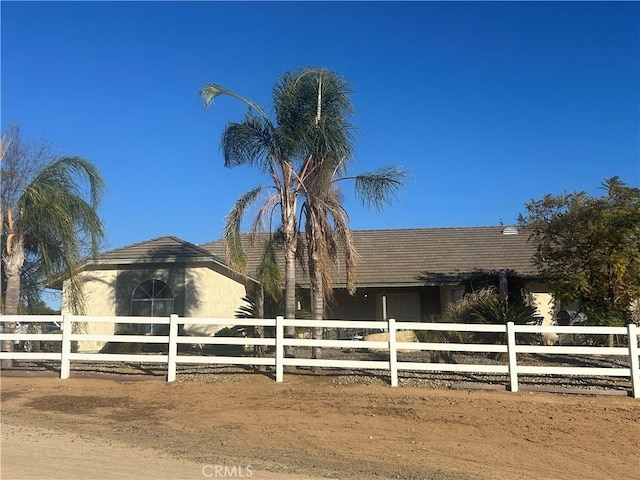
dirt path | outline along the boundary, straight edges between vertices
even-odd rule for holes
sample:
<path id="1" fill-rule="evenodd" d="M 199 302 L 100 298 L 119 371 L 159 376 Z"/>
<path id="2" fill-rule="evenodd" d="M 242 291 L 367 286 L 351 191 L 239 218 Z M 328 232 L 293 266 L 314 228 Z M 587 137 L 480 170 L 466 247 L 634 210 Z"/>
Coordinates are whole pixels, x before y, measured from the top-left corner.
<path id="1" fill-rule="evenodd" d="M 73 378 L 69 379 L 2 377 L 2 479 L 147 478 L 171 479 L 242 478 L 321 478 L 359 479 L 378 478 L 425 479 L 564 479 L 640 479 L 640 401 L 625 397 L 572 396 L 543 393 L 521 393 L 395 388 L 382 385 L 334 385 L 329 376 L 290 376 L 283 385 L 257 374 L 240 374 L 204 382 L 124 381 L 120 379 Z"/>
<path id="2" fill-rule="evenodd" d="M 175 458 L 163 451 L 139 447 L 71 433 L 22 425 L 2 424 L 1 478 L 6 480 L 21 479 L 109 480 L 120 479 L 154 480 L 161 479 L 182 480 L 232 477 L 259 480 L 321 480 L 321 477 L 314 477 L 303 475 L 279 474 L 257 470 L 249 464 L 225 469 L 223 465 L 211 465 Z"/>

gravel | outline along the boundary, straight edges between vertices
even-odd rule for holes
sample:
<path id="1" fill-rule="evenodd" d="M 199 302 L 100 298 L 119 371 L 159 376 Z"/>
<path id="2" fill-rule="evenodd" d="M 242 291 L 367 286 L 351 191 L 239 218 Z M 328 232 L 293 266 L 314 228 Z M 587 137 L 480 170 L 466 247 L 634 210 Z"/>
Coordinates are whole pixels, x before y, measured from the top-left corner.
<path id="1" fill-rule="evenodd" d="M 506 389 L 510 383 L 507 375 L 476 374 L 470 373 L 403 371 L 399 372 L 398 385 L 404 387 L 441 389 L 456 388 L 485 388 Z M 562 376 L 553 375 L 531 375 L 518 377 L 520 389 L 577 389 L 584 392 L 615 391 L 622 393 L 630 390 L 631 384 L 630 378 L 620 377 Z M 242 383 L 254 381 L 256 375 L 264 375 L 275 379 L 274 367 L 267 367 L 262 370 L 249 366 L 182 364 L 177 366 L 177 382 Z M 166 366 L 159 364 L 103 362 L 79 362 L 72 362 L 72 376 L 117 376 L 122 379 L 139 380 L 166 377 Z M 628 368 L 628 357 L 617 356 L 519 355 L 519 365 L 611 367 Z M 297 367 L 295 375 L 320 375 L 336 385 L 389 385 L 389 375 L 387 370 L 357 370 L 324 368 L 318 373 L 312 373 L 309 367 Z M 13 369 L 3 371 L 3 375 L 38 374 L 59 374 L 59 362 L 16 361 Z M 361 350 L 346 350 L 325 348 L 323 352 L 323 358 L 338 360 L 386 360 L 386 353 Z M 507 360 L 491 358 L 487 355 L 477 354 L 451 353 L 446 361 L 461 364 L 504 364 Z M 399 355 L 399 361 L 431 362 L 430 352 L 416 351 Z M 298 348 L 296 353 L 299 358 L 311 358 L 311 349 Z M 293 374 L 285 372 L 285 377 Z"/>

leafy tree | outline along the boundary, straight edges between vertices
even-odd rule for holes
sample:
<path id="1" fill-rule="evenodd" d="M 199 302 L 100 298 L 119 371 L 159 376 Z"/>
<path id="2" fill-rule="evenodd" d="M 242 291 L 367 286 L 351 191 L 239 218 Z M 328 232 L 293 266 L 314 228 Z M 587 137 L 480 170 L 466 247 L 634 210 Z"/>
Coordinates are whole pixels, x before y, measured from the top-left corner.
<path id="1" fill-rule="evenodd" d="M 41 287 L 45 280 L 57 276 L 64 276 L 68 282 L 65 300 L 73 311 L 80 312 L 84 309 L 81 287 L 76 272 L 81 259 L 89 252 L 97 252 L 105 231 L 96 210 L 105 187 L 104 182 L 97 169 L 88 161 L 80 157 L 52 157 L 46 148 L 33 148 L 33 144 L 23 142 L 17 127 L 13 127 L 4 138 L 8 145 L 1 164 L 2 260 L 5 285 L 3 308 L 6 315 L 17 314 L 20 306 L 22 278 L 26 277 L 30 281 L 24 285 L 36 284 Z"/>
<path id="2" fill-rule="evenodd" d="M 19 314 L 32 315 L 59 315 L 61 310 L 55 310 L 49 307 L 44 301 L 40 300 L 38 302 L 24 306 L 21 305 L 19 309 Z"/>
<path id="3" fill-rule="evenodd" d="M 600 197 L 590 197 L 585 192 L 557 195 L 546 195 L 540 200 L 528 202 L 525 206 L 528 214 L 520 216 L 519 222 L 532 229 L 532 240 L 538 243 L 534 261 L 559 301 L 579 301 L 589 323 L 605 325 L 621 325 L 634 320 L 640 295 L 640 189 L 629 187 L 617 177 L 605 179 L 603 184 L 606 194 Z"/>

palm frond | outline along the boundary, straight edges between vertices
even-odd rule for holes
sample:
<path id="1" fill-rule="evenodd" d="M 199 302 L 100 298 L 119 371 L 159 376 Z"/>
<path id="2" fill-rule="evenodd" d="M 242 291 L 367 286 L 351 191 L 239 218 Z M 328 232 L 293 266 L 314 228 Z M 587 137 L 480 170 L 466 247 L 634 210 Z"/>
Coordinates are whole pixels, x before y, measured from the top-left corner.
<path id="1" fill-rule="evenodd" d="M 221 147 L 224 157 L 226 167 L 233 167 L 245 164 L 252 165 L 257 164 L 264 170 L 268 170 L 269 166 L 268 160 L 269 160 L 277 148 L 274 136 L 273 126 L 269 123 L 251 114 L 247 114 L 242 123 L 229 123 L 224 129 L 221 140 Z"/>
<path id="2" fill-rule="evenodd" d="M 252 224 L 251 233 L 252 231 L 252 241 L 255 241 L 258 234 L 266 229 L 267 231 L 271 231 L 273 212 L 280 201 L 280 197 L 277 193 L 268 196 L 264 203 L 260 206 Z"/>
<path id="3" fill-rule="evenodd" d="M 240 196 L 233 206 L 231 210 L 226 216 L 223 231 L 223 236 L 226 242 L 226 259 L 232 268 L 236 268 L 246 274 L 247 258 L 241 240 L 241 224 L 246 212 L 255 201 L 263 190 L 263 186 L 258 186 Z"/>
<path id="4" fill-rule="evenodd" d="M 40 268 L 43 276 L 50 277 L 63 274 L 68 280 L 67 302 L 74 311 L 81 311 L 83 302 L 81 285 L 77 276 L 79 264 L 86 253 L 96 254 L 105 235 L 103 224 L 97 213 L 97 208 L 105 188 L 105 184 L 96 167 L 85 159 L 78 157 L 63 157 L 44 166 L 24 190 L 19 200 L 18 207 L 22 215 L 22 224 L 31 249 L 36 252 L 41 262 Z"/>
<path id="5" fill-rule="evenodd" d="M 374 208 L 378 211 L 391 204 L 392 200 L 397 199 L 397 195 L 399 191 L 404 185 L 404 178 L 408 176 L 408 172 L 394 165 L 383 167 L 372 172 L 358 175 L 354 177 L 345 177 L 344 179 L 352 178 L 355 179 L 355 187 L 357 195 L 361 198 L 363 204 Z"/>
<path id="6" fill-rule="evenodd" d="M 257 268 L 256 275 L 263 287 L 265 292 L 277 303 L 282 297 L 282 288 L 284 281 L 283 273 L 278 265 L 276 253 L 278 246 L 277 242 L 271 236 L 264 241 L 262 248 L 262 254 Z"/>
<path id="7" fill-rule="evenodd" d="M 242 96 L 231 90 L 216 84 L 207 84 L 201 89 L 199 93 L 204 102 L 205 107 L 208 108 L 213 104 L 215 98 L 221 95 L 227 95 L 240 100 L 266 120 L 268 120 L 268 117 L 264 110 L 258 105 L 247 98 Z"/>

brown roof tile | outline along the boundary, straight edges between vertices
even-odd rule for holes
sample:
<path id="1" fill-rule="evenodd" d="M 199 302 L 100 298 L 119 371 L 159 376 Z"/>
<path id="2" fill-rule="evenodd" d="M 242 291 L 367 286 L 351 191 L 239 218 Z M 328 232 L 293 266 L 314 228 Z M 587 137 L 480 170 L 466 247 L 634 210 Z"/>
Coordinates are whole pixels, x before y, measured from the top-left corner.
<path id="1" fill-rule="evenodd" d="M 523 230 L 516 234 L 506 235 L 502 233 L 505 227 L 474 227 L 374 230 L 361 230 L 353 231 L 354 243 L 360 257 L 357 267 L 357 286 L 426 285 L 430 284 L 455 283 L 462 279 L 479 273 L 510 268 L 525 277 L 537 277 L 537 270 L 531 261 L 536 247 L 529 241 L 529 233 Z M 201 245 L 203 248 L 222 258 L 226 255 L 224 241 L 219 240 Z M 249 248 L 248 235 L 245 239 L 249 263 L 249 272 L 254 272 L 259 258 L 259 248 Z M 335 280 L 336 286 L 345 285 L 344 269 L 339 267 Z M 299 270 L 297 280 L 302 286 L 308 283 L 305 275 Z"/>
<path id="2" fill-rule="evenodd" d="M 137 263 L 160 262 L 174 261 L 175 262 L 205 260 L 215 260 L 221 263 L 224 263 L 221 259 L 216 257 L 212 258 L 213 253 L 196 245 L 173 236 L 164 236 L 122 247 L 102 253 L 92 262 L 96 264 L 107 263 Z"/>

